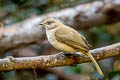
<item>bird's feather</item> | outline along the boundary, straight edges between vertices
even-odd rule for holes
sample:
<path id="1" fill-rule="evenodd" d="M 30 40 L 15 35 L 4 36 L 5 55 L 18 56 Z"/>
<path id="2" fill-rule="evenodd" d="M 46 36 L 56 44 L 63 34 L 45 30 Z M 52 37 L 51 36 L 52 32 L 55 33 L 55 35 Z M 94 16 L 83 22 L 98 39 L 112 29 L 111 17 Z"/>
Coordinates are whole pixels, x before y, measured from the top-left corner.
<path id="1" fill-rule="evenodd" d="M 55 35 L 56 39 L 60 42 L 68 45 L 73 47 L 74 48 L 79 51 L 83 50 L 88 52 L 89 48 L 89 46 L 87 40 L 84 40 L 86 39 L 82 37 L 84 36 L 82 36 L 77 32 L 73 29 L 69 27 L 65 27 L 67 26 L 63 27 L 60 27 L 57 31 L 56 29 Z"/>

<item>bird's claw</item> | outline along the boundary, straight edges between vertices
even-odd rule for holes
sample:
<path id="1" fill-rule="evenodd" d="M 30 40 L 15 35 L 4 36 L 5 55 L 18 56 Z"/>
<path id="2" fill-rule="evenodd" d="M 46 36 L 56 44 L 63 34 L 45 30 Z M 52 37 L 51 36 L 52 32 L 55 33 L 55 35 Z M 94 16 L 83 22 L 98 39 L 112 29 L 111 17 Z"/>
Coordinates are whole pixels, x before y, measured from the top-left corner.
<path id="1" fill-rule="evenodd" d="M 15 58 L 12 56 L 8 56 L 6 57 L 10 62 L 15 63 L 16 62 Z"/>

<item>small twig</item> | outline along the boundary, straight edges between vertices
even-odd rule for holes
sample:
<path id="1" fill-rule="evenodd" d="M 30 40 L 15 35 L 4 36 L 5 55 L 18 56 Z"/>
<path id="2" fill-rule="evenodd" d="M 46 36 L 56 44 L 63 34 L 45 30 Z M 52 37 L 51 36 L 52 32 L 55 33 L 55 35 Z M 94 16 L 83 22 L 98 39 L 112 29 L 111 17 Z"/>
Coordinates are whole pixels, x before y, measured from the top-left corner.
<path id="1" fill-rule="evenodd" d="M 37 74 L 35 69 L 33 70 L 34 72 L 35 80 L 37 80 Z"/>

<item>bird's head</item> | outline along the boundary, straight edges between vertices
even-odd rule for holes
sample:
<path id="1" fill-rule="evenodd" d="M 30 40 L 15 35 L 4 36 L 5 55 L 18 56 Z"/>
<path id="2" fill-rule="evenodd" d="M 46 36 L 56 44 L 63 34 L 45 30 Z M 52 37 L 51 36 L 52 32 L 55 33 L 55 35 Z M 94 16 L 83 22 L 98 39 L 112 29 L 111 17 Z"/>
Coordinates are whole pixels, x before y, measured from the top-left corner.
<path id="1" fill-rule="evenodd" d="M 53 18 L 48 18 L 44 20 L 42 24 L 41 22 L 39 25 L 43 25 L 47 30 L 49 30 L 59 27 L 59 26 L 61 23 L 55 19 Z"/>

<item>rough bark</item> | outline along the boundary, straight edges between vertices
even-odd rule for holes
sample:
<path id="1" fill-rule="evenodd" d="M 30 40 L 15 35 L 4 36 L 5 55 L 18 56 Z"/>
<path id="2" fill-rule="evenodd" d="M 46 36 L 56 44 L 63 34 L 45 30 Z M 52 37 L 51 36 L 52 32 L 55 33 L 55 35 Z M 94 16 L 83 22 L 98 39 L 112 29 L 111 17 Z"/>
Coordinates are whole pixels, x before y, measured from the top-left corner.
<path id="1" fill-rule="evenodd" d="M 120 20 L 120 1 L 118 0 L 104 0 L 100 1 L 95 1 L 90 3 L 82 4 L 79 5 L 73 8 L 69 8 L 54 12 L 42 15 L 42 16 L 33 17 L 25 20 L 19 23 L 14 24 L 10 26 L 0 29 L 0 36 L 3 36 L 1 37 L 0 38 L 0 50 L 1 54 L 5 51 L 6 51 L 19 47 L 29 45 L 33 43 L 39 43 L 45 40 L 45 28 L 44 30 L 42 26 L 35 25 L 37 24 L 44 20 L 45 18 L 49 17 L 53 17 L 58 19 L 65 24 L 74 28 L 79 29 L 85 29 L 98 25 L 106 24 L 110 24 L 114 22 L 116 22 Z"/>
<path id="2" fill-rule="evenodd" d="M 82 54 L 79 51 L 78 53 L 72 54 L 63 53 L 59 53 L 54 55 L 42 56 L 32 57 L 28 57 L 18 58 L 8 57 L 4 59 L 0 59 L 0 71 L 16 70 L 19 69 L 39 69 L 48 68 L 61 66 L 65 66 L 69 65 L 78 64 L 90 61 L 90 59 L 86 56 Z M 90 50 L 90 54 L 91 52 L 92 54 L 95 58 L 97 60 L 99 60 L 111 57 L 116 56 L 120 54 L 120 43 L 116 43 L 118 44 L 115 44 L 108 46 L 92 50 Z"/>

